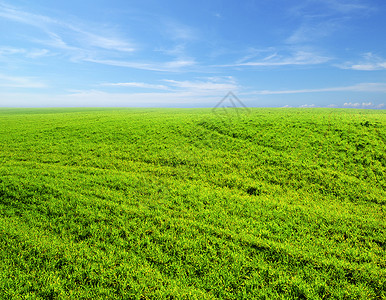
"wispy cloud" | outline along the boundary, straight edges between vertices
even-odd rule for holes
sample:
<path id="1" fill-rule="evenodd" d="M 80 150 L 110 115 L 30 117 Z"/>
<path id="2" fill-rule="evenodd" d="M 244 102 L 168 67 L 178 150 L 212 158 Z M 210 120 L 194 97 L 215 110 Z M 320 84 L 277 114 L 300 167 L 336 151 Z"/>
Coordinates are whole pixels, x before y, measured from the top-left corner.
<path id="1" fill-rule="evenodd" d="M 290 35 L 285 41 L 286 43 L 291 44 L 299 44 L 317 41 L 319 42 L 322 38 L 328 37 L 330 35 L 340 27 L 339 23 L 335 20 L 330 20 L 323 22 L 310 22 L 312 21 L 305 22 Z"/>
<path id="2" fill-rule="evenodd" d="M 55 20 L 46 16 L 31 13 L 20 10 L 13 6 L 4 3 L 0 3 L 0 17 L 13 21 L 37 27 L 44 30 L 48 30 L 48 26 L 57 25 L 59 23 Z"/>
<path id="3" fill-rule="evenodd" d="M 375 9 L 364 1 L 360 0 L 354 0 L 356 1 L 348 0 L 307 0 L 301 2 L 293 7 L 290 11 L 290 13 L 296 16 L 314 17 L 323 16 L 329 16 L 337 14 L 351 14 L 355 13 L 362 14 L 365 12 L 372 11 Z"/>
<path id="4" fill-rule="evenodd" d="M 188 91 L 168 92 L 127 93 L 114 93 L 97 90 L 84 90 L 61 95 L 53 94 L 21 93 L 4 93 L 0 92 L 0 106 L 5 107 L 35 107 L 33 106 L 45 107 L 125 107 L 212 107 L 216 105 L 223 95 L 211 94 L 205 94 L 192 90 Z"/>
<path id="5" fill-rule="evenodd" d="M 378 104 L 377 104 L 370 102 L 345 102 L 343 105 L 343 107 L 354 108 L 371 108 L 380 109 L 384 107 L 385 105 L 384 103 Z"/>
<path id="6" fill-rule="evenodd" d="M 198 78 L 194 80 L 183 80 L 183 81 L 168 79 L 163 79 L 164 84 L 160 84 L 137 82 L 108 83 L 101 84 L 101 86 L 112 87 L 132 87 L 150 89 L 167 90 L 171 92 L 181 93 L 182 92 L 189 92 L 197 94 L 217 95 L 221 96 L 221 95 L 230 91 L 236 91 L 240 88 L 237 83 L 236 79 L 230 76 L 218 76 L 216 77 Z"/>
<path id="7" fill-rule="evenodd" d="M 44 88 L 48 86 L 44 83 L 39 81 L 32 77 L 20 77 L 10 76 L 2 74 L 0 74 L 0 87 L 11 88 Z"/>
<path id="8" fill-rule="evenodd" d="M 132 52 L 136 50 L 132 43 L 117 37 L 108 36 L 115 33 L 107 32 L 106 31 L 106 35 L 101 35 L 94 33 L 86 31 L 76 27 L 70 26 L 69 28 L 74 31 L 78 33 L 80 38 L 83 40 L 82 45 L 88 45 L 104 49 L 125 52 Z"/>
<path id="9" fill-rule="evenodd" d="M 312 93 L 327 92 L 371 92 L 386 93 L 386 83 L 362 83 L 358 84 L 349 86 L 331 87 L 315 89 L 308 89 L 286 90 L 267 90 L 255 91 L 248 94 L 265 95 L 290 94 Z"/>
<path id="10" fill-rule="evenodd" d="M 356 1 L 346 0 L 306 0 L 297 5 L 293 6 L 289 11 L 290 17 L 298 21 L 299 23 L 298 27 L 294 29 L 292 33 L 285 39 L 285 43 L 290 44 L 320 44 L 321 40 L 330 36 L 339 30 L 347 28 L 346 23 L 355 18 L 360 18 L 371 13 L 375 10 L 374 7 L 365 2 L 360 0 Z"/>
<path id="11" fill-rule="evenodd" d="M 31 42 L 42 45 L 42 49 L 37 49 L 29 53 L 23 52 L 27 58 L 38 58 L 48 54 L 60 54 L 60 57 L 66 57 L 73 62 L 91 62 L 99 64 L 153 71 L 178 72 L 196 65 L 195 59 L 186 54 L 187 44 L 197 38 L 197 33 L 193 28 L 172 20 L 159 20 L 158 33 L 167 40 L 167 47 L 159 47 L 150 51 L 162 53 L 156 61 L 149 61 L 144 45 L 140 46 L 143 52 L 139 54 L 139 48 L 132 40 L 122 36 L 115 28 L 104 25 L 89 23 L 75 19 L 63 20 L 23 10 L 17 7 L 0 2 L 0 19 L 2 18 L 38 29 L 40 33 L 32 37 L 25 37 Z"/>
<path id="12" fill-rule="evenodd" d="M 189 47 L 193 42 L 197 42 L 198 38 L 198 34 L 195 28 L 186 25 L 175 20 L 167 19 L 157 16 L 160 18 L 159 23 L 157 30 L 160 35 L 164 40 L 162 45 L 153 48 L 153 52 L 155 52 L 161 56 L 172 57 L 175 62 L 178 62 L 178 68 L 190 67 L 191 65 L 195 64 L 195 60 L 189 53 Z"/>
<path id="13" fill-rule="evenodd" d="M 370 6 L 366 3 L 364 1 L 358 0 L 360 1 L 344 0 L 314 0 L 314 2 L 318 2 L 324 4 L 329 9 L 334 12 L 344 13 L 346 14 L 355 12 L 362 13 L 362 14 L 365 12 L 374 10 L 374 8 Z"/>
<path id="14" fill-rule="evenodd" d="M 196 63 L 190 60 L 177 60 L 166 62 L 161 62 L 145 63 L 131 61 L 115 60 L 107 60 L 91 58 L 83 58 L 83 60 L 95 63 L 114 66 L 130 68 L 145 70 L 165 72 L 177 72 L 188 67 L 194 66 Z"/>
<path id="15" fill-rule="evenodd" d="M 234 78 L 229 76 L 227 77 L 213 77 L 205 78 L 206 80 L 183 81 L 169 80 L 163 80 L 171 86 L 182 90 L 210 93 L 216 92 L 214 93 L 222 92 L 235 91 L 239 89 L 239 87 Z"/>
<path id="16" fill-rule="evenodd" d="M 313 108 L 318 107 L 314 104 L 304 104 L 299 106 L 301 108 Z"/>
<path id="17" fill-rule="evenodd" d="M 386 105 L 383 103 L 378 104 L 371 102 L 346 102 L 342 104 L 344 105 L 338 105 L 332 104 L 325 106 L 320 106 L 313 104 L 305 104 L 298 106 L 301 108 L 312 108 L 319 107 L 338 108 L 338 107 L 345 108 L 352 108 L 371 109 L 381 109 Z"/>
<path id="18" fill-rule="evenodd" d="M 33 50 L 27 51 L 26 56 L 29 58 L 38 58 L 48 56 L 50 55 L 50 51 L 46 49 L 37 49 Z"/>
<path id="19" fill-rule="evenodd" d="M 3 56 L 5 56 L 17 54 L 22 54 L 26 53 L 26 50 L 21 48 L 9 47 L 0 47 L 0 57 Z"/>
<path id="20" fill-rule="evenodd" d="M 140 82 L 124 82 L 122 83 L 105 83 L 101 84 L 101 86 L 118 87 L 132 87 L 137 88 L 152 89 L 165 90 L 169 90 L 169 87 L 165 85 L 156 84 L 152 84 Z"/>
<path id="21" fill-rule="evenodd" d="M 223 65 L 223 67 L 269 67 L 282 66 L 311 65 L 322 64 L 327 62 L 331 60 L 331 58 L 326 56 L 321 55 L 312 51 L 299 49 L 288 51 L 290 53 L 284 53 L 285 51 L 276 51 L 272 48 L 269 53 L 259 59 L 251 55 L 247 56 L 233 64 Z"/>
<path id="22" fill-rule="evenodd" d="M 174 20 L 163 20 L 161 29 L 168 39 L 178 41 L 191 41 L 196 39 L 197 37 L 197 32 L 191 27 L 181 23 Z"/>
<path id="23" fill-rule="evenodd" d="M 153 51 L 158 52 L 168 55 L 181 57 L 185 56 L 186 44 L 184 43 L 180 43 L 168 48 L 162 47 L 158 47 Z"/>
<path id="24" fill-rule="evenodd" d="M 96 27 L 95 30 L 83 29 L 87 27 L 95 27 L 95 23 L 93 26 L 78 24 L 75 22 L 66 22 L 42 15 L 36 14 L 19 9 L 16 7 L 0 3 L 0 18 L 8 19 L 8 20 L 32 26 L 39 29 L 46 34 L 48 40 L 39 40 L 35 39 L 34 41 L 57 48 L 76 51 L 80 49 L 84 50 L 107 49 L 107 50 L 123 52 L 131 52 L 135 50 L 133 44 L 122 38 L 114 31 L 106 28 Z"/>
<path id="25" fill-rule="evenodd" d="M 22 55 L 28 58 L 33 58 L 33 59 L 37 58 L 51 55 L 51 52 L 48 50 L 43 48 L 39 49 L 26 49 L 22 48 L 6 47 L 0 47 L 0 58 L 8 58 L 14 55 Z"/>
<path id="26" fill-rule="evenodd" d="M 347 62 L 343 64 L 337 66 L 343 69 L 347 69 L 363 71 L 367 71 L 384 70 L 386 69 L 386 59 L 383 58 L 370 52 L 362 54 L 362 60 L 359 60 L 361 61 L 355 63 L 351 62 Z"/>

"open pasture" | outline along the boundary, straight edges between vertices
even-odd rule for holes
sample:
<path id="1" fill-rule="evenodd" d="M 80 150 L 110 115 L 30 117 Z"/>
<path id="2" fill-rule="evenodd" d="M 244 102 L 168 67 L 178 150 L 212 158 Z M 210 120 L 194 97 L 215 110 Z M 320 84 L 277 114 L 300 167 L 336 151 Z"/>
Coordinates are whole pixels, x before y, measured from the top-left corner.
<path id="1" fill-rule="evenodd" d="M 381 110 L 314 109 L 279 109 L 255 108 L 244 114 L 214 114 L 211 109 L 0 109 L 0 295 L 6 299 L 85 299 L 108 298 L 141 299 L 258 299 L 286 298 L 323 299 L 380 299 L 386 297 L 385 205 L 386 199 L 386 112 Z"/>

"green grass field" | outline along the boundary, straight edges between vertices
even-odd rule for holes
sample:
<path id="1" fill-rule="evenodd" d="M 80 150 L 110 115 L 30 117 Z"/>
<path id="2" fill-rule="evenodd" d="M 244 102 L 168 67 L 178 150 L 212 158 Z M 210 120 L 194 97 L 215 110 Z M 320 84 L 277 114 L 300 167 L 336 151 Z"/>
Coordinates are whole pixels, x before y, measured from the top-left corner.
<path id="1" fill-rule="evenodd" d="M 386 112 L 381 110 L 311 109 L 274 109 L 254 108 L 249 113 L 221 115 L 213 113 L 211 109 L 0 109 L 0 299 L 7 299 L 282 299 L 386 299 L 385 207 L 386 197 Z"/>

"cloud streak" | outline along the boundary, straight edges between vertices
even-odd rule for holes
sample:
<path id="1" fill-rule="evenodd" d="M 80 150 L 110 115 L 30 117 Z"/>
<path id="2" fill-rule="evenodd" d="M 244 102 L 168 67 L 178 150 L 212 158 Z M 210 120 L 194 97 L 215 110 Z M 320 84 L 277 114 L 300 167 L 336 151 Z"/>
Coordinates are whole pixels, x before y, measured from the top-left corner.
<path id="1" fill-rule="evenodd" d="M 300 49 L 293 51 L 287 54 L 282 54 L 278 51 L 271 49 L 267 55 L 257 61 L 252 55 L 246 57 L 233 64 L 225 65 L 220 66 L 223 67 L 269 67 L 292 66 L 298 66 L 322 64 L 327 62 L 332 59 L 329 57 L 320 55 L 314 52 Z"/>
<path id="2" fill-rule="evenodd" d="M 29 77 L 17 77 L 0 74 L 0 87 L 9 88 L 33 88 L 31 89 L 40 88 L 46 88 L 47 86 L 46 84 L 35 80 L 35 78 Z"/>
<path id="3" fill-rule="evenodd" d="M 84 61 L 100 64 L 114 66 L 129 68 L 144 70 L 154 71 L 167 72 L 178 72 L 182 70 L 195 65 L 196 63 L 191 60 L 177 60 L 166 62 L 156 62 L 150 63 L 119 60 L 107 60 L 91 58 L 83 58 Z"/>
<path id="4" fill-rule="evenodd" d="M 239 87 L 233 77 L 211 77 L 204 81 L 203 80 L 189 81 L 163 80 L 171 86 L 180 89 L 190 91 L 194 91 L 202 93 L 224 93 L 230 91 L 238 91 Z"/>
<path id="5" fill-rule="evenodd" d="M 335 20 L 326 22 L 310 22 L 312 21 L 305 22 L 290 35 L 285 41 L 288 44 L 302 44 L 311 42 L 318 41 L 330 35 L 339 28 L 339 23 Z"/>
<path id="6" fill-rule="evenodd" d="M 359 62 L 355 63 L 351 62 L 347 62 L 343 64 L 337 66 L 343 69 L 348 69 L 362 71 L 371 71 L 382 70 L 386 70 L 386 59 L 383 58 L 370 52 L 362 54 L 362 60 Z"/>
<path id="7" fill-rule="evenodd" d="M 191 41 L 196 39 L 197 38 L 197 34 L 194 29 L 190 27 L 175 21 L 174 21 L 169 20 L 161 22 L 163 23 L 163 29 L 169 39 L 177 41 Z"/>
<path id="8" fill-rule="evenodd" d="M 113 93 L 96 90 L 85 90 L 67 94 L 56 95 L 31 93 L 0 93 L 0 106 L 5 107 L 198 107 L 214 107 L 221 98 L 217 95 L 210 95 L 192 91 L 167 92 L 133 93 Z"/>
<path id="9" fill-rule="evenodd" d="M 117 37 L 117 33 L 111 30 L 107 30 L 106 28 L 97 28 L 93 31 L 83 29 L 84 25 L 65 22 L 46 16 L 23 11 L 15 7 L 1 3 L 0 4 L 0 17 L 15 22 L 31 26 L 39 29 L 46 34 L 48 40 L 34 40 L 35 42 L 39 42 L 59 49 L 72 50 L 77 51 L 81 49 L 85 51 L 95 49 L 102 49 L 121 52 L 132 52 L 136 49 L 132 44 L 124 39 Z M 66 38 L 67 42 L 63 42 Z M 94 26 L 86 26 L 89 27 L 96 27 Z"/>
<path id="10" fill-rule="evenodd" d="M 386 105 L 383 103 L 379 104 L 375 104 L 371 102 L 353 102 L 355 103 L 349 102 L 347 102 L 343 104 L 343 107 L 352 108 L 371 108 L 380 109 L 384 107 Z"/>
<path id="11" fill-rule="evenodd" d="M 311 45 L 325 48 L 326 40 L 331 36 L 339 31 L 346 32 L 351 31 L 352 26 L 348 26 L 349 22 L 355 24 L 355 19 L 358 20 L 373 13 L 376 9 L 364 1 L 336 0 L 307 0 L 300 3 L 302 4 L 296 5 L 289 10 L 289 17 L 298 23 L 289 35 L 284 41 L 285 44 L 292 45 Z"/>
<path id="12" fill-rule="evenodd" d="M 165 85 L 156 84 L 152 84 L 140 82 L 124 82 L 122 83 L 105 83 L 101 84 L 101 86 L 114 87 L 132 87 L 137 88 L 152 89 L 165 90 L 169 90 L 169 87 Z"/>
<path id="13" fill-rule="evenodd" d="M 358 84 L 349 86 L 333 87 L 314 89 L 308 89 L 286 90 L 266 90 L 256 91 L 246 94 L 265 95 L 270 95 L 293 94 L 311 93 L 330 92 L 367 92 L 386 93 L 386 83 L 362 83 Z"/>
<path id="14" fill-rule="evenodd" d="M 29 49 L 10 47 L 0 47 L 0 58 L 9 58 L 10 56 L 19 55 L 24 55 L 25 57 L 34 59 L 42 57 L 51 55 L 50 51 L 46 49 Z"/>
<path id="15" fill-rule="evenodd" d="M 316 0 L 326 5 L 332 12 L 336 12 L 340 13 L 347 14 L 355 12 L 362 13 L 370 11 L 375 9 L 365 4 L 359 2 L 362 2 L 360 1 L 355 2 L 357 3 L 353 3 L 353 1 L 349 0 Z"/>
<path id="16" fill-rule="evenodd" d="M 67 22 L 43 15 L 36 14 L 21 10 L 16 7 L 0 2 L 0 17 L 11 21 L 30 26 L 39 30 L 43 34 L 42 37 L 29 38 L 33 43 L 45 46 L 40 52 L 36 51 L 27 57 L 32 58 L 42 57 L 49 52 L 59 51 L 67 57 L 73 62 L 90 62 L 98 64 L 152 71 L 169 72 L 179 72 L 196 64 L 195 60 L 185 55 L 185 43 L 196 39 L 196 32 L 191 28 L 180 23 L 169 20 L 161 22 L 160 30 L 171 40 L 178 43 L 173 49 L 165 50 L 153 50 L 176 58 L 161 60 L 160 62 L 150 61 L 145 57 L 142 59 L 136 45 L 132 42 L 122 37 L 114 30 L 95 24 L 83 24 L 77 21 L 73 22 Z M 96 28 L 91 30 L 88 28 Z M 2 53 L 0 50 L 0 57 Z"/>
<path id="17" fill-rule="evenodd" d="M 195 80 L 189 80 L 181 81 L 169 79 L 163 79 L 164 84 L 158 84 L 138 82 L 107 83 L 100 84 L 101 86 L 110 87 L 122 87 L 139 88 L 165 90 L 178 93 L 185 92 L 189 92 L 198 94 L 203 95 L 203 94 L 212 95 L 216 94 L 221 95 L 230 91 L 236 91 L 240 88 L 234 78 L 230 76 L 220 76 L 218 77 L 199 78 Z"/>
<path id="18" fill-rule="evenodd" d="M 355 1 L 349 0 L 307 0 L 301 2 L 301 4 L 295 6 L 290 10 L 290 14 L 297 17 L 312 18 L 329 17 L 347 15 L 368 13 L 374 10 L 374 8 L 364 3 L 365 2 L 360 0 Z"/>

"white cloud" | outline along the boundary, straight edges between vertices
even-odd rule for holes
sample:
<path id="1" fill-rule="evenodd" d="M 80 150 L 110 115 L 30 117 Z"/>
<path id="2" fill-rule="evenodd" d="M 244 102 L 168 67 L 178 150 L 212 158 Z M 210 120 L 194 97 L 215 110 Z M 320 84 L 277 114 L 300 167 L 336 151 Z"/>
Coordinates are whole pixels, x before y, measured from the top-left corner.
<path id="1" fill-rule="evenodd" d="M 135 47 L 127 41 L 115 36 L 114 38 L 115 33 L 110 31 L 106 31 L 104 35 L 102 35 L 87 31 L 84 30 L 79 27 L 65 25 L 79 35 L 79 42 L 84 46 L 90 45 L 98 48 L 116 51 L 127 52 L 131 52 L 135 51 Z"/>
<path id="2" fill-rule="evenodd" d="M 57 95 L 29 93 L 31 94 L 11 93 L 0 93 L 0 106 L 62 106 L 66 107 L 73 106 L 115 107 L 119 106 L 124 107 L 128 106 L 141 107 L 163 106 L 190 107 L 213 107 L 230 91 L 237 91 L 238 86 L 234 77 L 218 77 L 199 78 L 193 81 L 161 80 L 166 84 L 162 85 L 148 83 L 138 82 L 106 83 L 101 85 L 104 86 L 149 88 L 149 92 L 131 93 L 115 93 L 98 90 L 89 90 L 73 91 L 67 94 Z M 155 89 L 164 90 L 161 92 L 155 92 L 150 89 Z"/>
<path id="3" fill-rule="evenodd" d="M 349 68 L 353 70 L 370 71 L 386 69 L 386 62 L 378 64 L 355 64 L 350 67 Z"/>
<path id="4" fill-rule="evenodd" d="M 167 38 L 172 40 L 179 41 L 191 41 L 196 39 L 197 38 L 197 34 L 195 30 L 193 28 L 181 23 L 175 21 L 169 20 L 163 22 L 163 23 L 160 29 L 164 31 Z"/>
<path id="5" fill-rule="evenodd" d="M 347 69 L 365 71 L 386 70 L 386 59 L 383 58 L 370 52 L 362 54 L 362 60 L 358 62 L 354 63 L 352 62 L 347 62 L 343 64 L 337 66 L 343 69 Z"/>
<path id="6" fill-rule="evenodd" d="M 172 47 L 171 48 L 159 47 L 155 49 L 154 50 L 154 51 L 163 53 L 164 54 L 172 56 L 184 57 L 185 55 L 185 53 L 186 47 L 184 43 L 180 43 L 180 44 L 175 45 Z"/>
<path id="7" fill-rule="evenodd" d="M 344 0 L 317 0 L 320 2 L 326 5 L 333 11 L 346 14 L 355 12 L 362 13 L 373 10 L 374 9 L 360 1 Z"/>
<path id="8" fill-rule="evenodd" d="M 289 10 L 289 14 L 293 17 L 301 17 L 305 19 L 316 19 L 330 17 L 330 18 L 340 16 L 341 18 L 348 15 L 352 16 L 355 14 L 361 14 L 359 15 L 367 14 L 375 10 L 373 6 L 367 5 L 364 1 L 358 0 L 354 1 L 350 0 L 308 0 L 306 1 L 301 1 L 300 4 L 297 4 Z"/>
<path id="9" fill-rule="evenodd" d="M 17 54 L 22 54 L 26 53 L 26 50 L 21 48 L 7 47 L 0 47 L 0 57 L 3 56 L 8 57 L 6 56 Z"/>
<path id="10" fill-rule="evenodd" d="M 348 104 L 347 102 L 343 104 L 343 106 L 348 107 L 355 107 L 356 108 L 360 106 L 362 104 L 358 103 L 353 103 L 349 102 Z"/>
<path id="11" fill-rule="evenodd" d="M 386 60 L 385 62 L 373 63 L 363 63 L 348 65 L 341 67 L 344 69 L 349 69 L 363 71 L 369 71 L 382 70 L 386 69 Z"/>
<path id="12" fill-rule="evenodd" d="M 32 50 L 26 53 L 26 56 L 30 58 L 38 58 L 50 55 L 50 51 L 46 49 L 34 49 L 36 50 Z"/>
<path id="13" fill-rule="evenodd" d="M 280 51 L 275 51 L 275 49 L 267 50 L 267 55 L 266 55 L 258 60 L 253 59 L 256 55 L 250 55 L 243 58 L 234 64 L 227 65 L 223 65 L 223 67 L 262 67 L 267 67 L 299 65 L 309 65 L 322 64 L 332 59 L 329 57 L 320 55 L 314 52 L 307 50 L 299 49 L 293 50 L 286 54 L 280 54 Z M 258 55 L 262 53 L 262 51 L 255 53 Z"/>
<path id="14" fill-rule="evenodd" d="M 239 87 L 236 81 L 233 77 L 229 76 L 219 76 L 216 77 L 199 78 L 195 80 L 190 80 L 182 81 L 167 79 L 161 80 L 166 84 L 158 84 L 138 82 L 107 83 L 100 84 L 101 86 L 114 87 L 133 87 L 151 89 L 166 90 L 177 93 L 186 92 L 190 92 L 201 95 L 205 94 L 210 95 L 218 95 L 220 96 L 230 91 L 237 91 Z"/>
<path id="15" fill-rule="evenodd" d="M 36 27 L 41 28 L 39 29 L 47 30 L 49 25 L 50 26 L 58 23 L 54 19 L 44 16 L 26 12 L 20 10 L 15 7 L 1 3 L 0 4 L 0 17 L 17 22 L 22 23 Z"/>
<path id="16" fill-rule="evenodd" d="M 343 107 L 360 108 L 372 108 L 381 109 L 385 104 L 383 103 L 379 104 L 375 104 L 371 102 L 353 102 L 355 103 L 349 102 L 345 102 L 343 105 Z"/>
<path id="17" fill-rule="evenodd" d="M 386 83 L 362 83 L 358 84 L 349 86 L 333 87 L 314 89 L 309 89 L 287 90 L 264 90 L 251 92 L 250 94 L 263 95 L 287 94 L 313 93 L 326 92 L 373 92 L 386 93 Z"/>
<path id="18" fill-rule="evenodd" d="M 0 106 L 5 107 L 95 107 L 166 107 L 170 106 L 177 107 L 214 107 L 220 101 L 223 94 L 217 95 L 209 95 L 193 91 L 167 92 L 156 93 L 152 92 L 146 93 L 111 93 L 95 90 L 83 91 L 79 91 L 68 94 L 57 95 L 28 93 L 0 93 Z"/>
<path id="19" fill-rule="evenodd" d="M 306 22 L 294 31 L 285 41 L 286 43 L 291 44 L 295 44 L 308 42 L 313 41 L 319 41 L 323 38 L 328 36 L 338 29 L 339 25 L 336 21 L 329 21 L 327 22 L 316 22 L 314 23 Z"/>
<path id="20" fill-rule="evenodd" d="M 294 31 L 286 41 L 288 43 L 299 43 L 312 40 L 316 40 L 329 35 L 343 22 L 347 20 L 344 16 L 349 13 L 351 14 L 362 9 L 362 13 L 366 7 L 361 5 L 355 5 L 335 0 L 309 0 L 305 1 L 301 1 L 295 5 L 288 11 L 291 17 L 299 20 L 300 26 L 294 30 Z"/>
<path id="21" fill-rule="evenodd" d="M 30 77 L 19 77 L 4 75 L 5 74 L 0 74 L 0 87 L 11 88 L 44 88 L 48 86 L 46 84 L 39 81 L 36 81 L 34 78 Z"/>
<path id="22" fill-rule="evenodd" d="M 341 107 L 346 108 L 360 108 L 375 109 L 379 109 L 383 107 L 384 105 L 383 103 L 379 104 L 377 104 L 370 102 L 346 102 L 339 106 L 340 105 L 331 104 L 326 106 L 326 107 L 333 108 Z M 322 107 L 324 106 L 318 106 L 314 104 L 305 104 L 298 107 L 303 108 L 307 108 Z"/>
<path id="23" fill-rule="evenodd" d="M 207 93 L 214 92 L 222 92 L 235 91 L 239 88 L 235 80 L 231 77 L 210 77 L 205 80 L 187 81 L 165 80 L 163 81 L 174 87 L 184 90 L 191 90 L 202 93 L 203 92 Z"/>
<path id="24" fill-rule="evenodd" d="M 35 40 L 35 42 L 39 42 L 43 44 L 62 49 L 78 51 L 80 49 L 86 50 L 97 49 L 104 49 L 121 52 L 131 52 L 135 50 L 133 45 L 125 39 L 121 38 L 114 30 L 110 30 L 95 24 L 90 24 L 84 25 L 74 22 L 64 22 L 47 16 L 35 14 L 21 10 L 15 7 L 0 3 L 0 18 L 4 18 L 16 22 L 21 23 L 38 28 L 47 35 L 48 40 Z M 87 28 L 95 28 L 94 30 L 90 30 Z"/>
<path id="25" fill-rule="evenodd" d="M 115 60 L 108 60 L 89 58 L 83 58 L 84 61 L 107 65 L 123 67 L 130 68 L 145 70 L 155 71 L 170 72 L 178 72 L 187 67 L 195 66 L 195 62 L 191 60 L 177 60 L 166 62 L 162 62 L 144 63 L 131 61 Z"/>
<path id="26" fill-rule="evenodd" d="M 294 45 L 297 44 L 314 43 L 319 44 L 325 38 L 331 36 L 336 32 L 340 30 L 344 31 L 350 28 L 347 23 L 356 17 L 360 18 L 373 12 L 375 9 L 363 1 L 341 0 L 309 0 L 305 1 L 297 1 L 301 4 L 297 4 L 288 11 L 291 18 L 297 20 L 299 23 L 298 27 L 294 29 L 287 39 L 285 39 L 285 43 Z"/>
<path id="27" fill-rule="evenodd" d="M 132 87 L 150 89 L 166 90 L 170 89 L 165 85 L 153 84 L 144 83 L 140 82 L 125 82 L 123 83 L 107 83 L 101 84 L 102 86 L 119 87 Z"/>
<path id="28" fill-rule="evenodd" d="M 46 56 L 52 55 L 52 54 L 49 50 L 45 49 L 26 49 L 22 48 L 6 47 L 0 47 L 0 58 L 5 58 L 7 59 L 12 56 L 17 55 L 22 55 L 28 58 L 30 58 L 34 59 Z"/>

